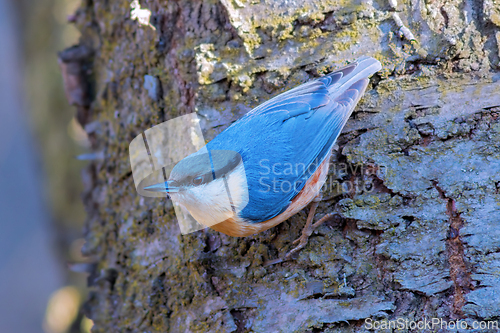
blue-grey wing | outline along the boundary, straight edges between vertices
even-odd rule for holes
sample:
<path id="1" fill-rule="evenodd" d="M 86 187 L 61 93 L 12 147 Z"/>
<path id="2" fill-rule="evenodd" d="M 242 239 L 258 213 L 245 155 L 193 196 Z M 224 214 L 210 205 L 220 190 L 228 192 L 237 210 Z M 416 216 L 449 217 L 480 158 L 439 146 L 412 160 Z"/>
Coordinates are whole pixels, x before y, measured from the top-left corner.
<path id="1" fill-rule="evenodd" d="M 311 81 L 277 96 L 252 110 L 206 145 L 209 150 L 222 149 L 232 150 L 241 154 L 248 183 L 249 201 L 246 207 L 240 212 L 240 217 L 252 222 L 262 222 L 274 217 L 286 210 L 292 200 L 302 189 L 306 182 L 329 153 L 333 145 L 368 83 L 366 77 L 380 69 L 380 64 L 375 59 L 365 58 L 319 79 Z"/>

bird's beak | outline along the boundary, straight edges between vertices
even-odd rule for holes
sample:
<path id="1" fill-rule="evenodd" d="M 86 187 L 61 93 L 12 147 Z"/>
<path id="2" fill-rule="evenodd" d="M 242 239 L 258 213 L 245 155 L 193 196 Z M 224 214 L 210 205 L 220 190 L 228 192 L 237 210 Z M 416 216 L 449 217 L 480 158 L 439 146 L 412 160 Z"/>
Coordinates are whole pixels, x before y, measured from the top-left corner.
<path id="1" fill-rule="evenodd" d="M 148 186 L 143 189 L 146 190 L 153 192 L 171 193 L 175 193 L 179 191 L 179 187 L 175 186 L 172 181 L 168 181 L 166 182 L 160 183 Z"/>

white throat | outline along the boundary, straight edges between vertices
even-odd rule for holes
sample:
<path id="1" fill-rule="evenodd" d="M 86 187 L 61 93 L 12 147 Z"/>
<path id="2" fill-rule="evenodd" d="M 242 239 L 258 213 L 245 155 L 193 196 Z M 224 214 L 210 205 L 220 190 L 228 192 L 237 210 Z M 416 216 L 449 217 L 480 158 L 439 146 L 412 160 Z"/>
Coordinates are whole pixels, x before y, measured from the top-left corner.
<path id="1" fill-rule="evenodd" d="M 231 218 L 236 218 L 248 202 L 248 188 L 243 163 L 241 163 L 223 178 L 216 179 L 206 184 L 192 187 L 186 190 L 175 193 L 171 193 L 172 200 L 186 208 L 196 221 L 208 227 L 219 223 Z"/>

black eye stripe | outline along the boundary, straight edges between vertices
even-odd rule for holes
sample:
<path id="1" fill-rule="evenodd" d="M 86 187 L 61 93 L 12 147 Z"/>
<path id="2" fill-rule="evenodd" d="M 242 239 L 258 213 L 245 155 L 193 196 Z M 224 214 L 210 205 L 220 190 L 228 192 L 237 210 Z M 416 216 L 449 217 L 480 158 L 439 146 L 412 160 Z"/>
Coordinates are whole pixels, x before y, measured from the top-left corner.
<path id="1" fill-rule="evenodd" d="M 214 172 L 215 178 L 222 178 L 224 174 L 225 175 L 229 173 L 233 170 L 240 164 L 241 160 L 241 156 L 237 153 L 229 154 L 229 158 L 224 159 L 220 158 L 217 158 L 216 154 L 212 154 L 215 155 L 213 159 L 214 161 Z M 222 152 L 224 151 L 220 151 L 218 152 Z"/>

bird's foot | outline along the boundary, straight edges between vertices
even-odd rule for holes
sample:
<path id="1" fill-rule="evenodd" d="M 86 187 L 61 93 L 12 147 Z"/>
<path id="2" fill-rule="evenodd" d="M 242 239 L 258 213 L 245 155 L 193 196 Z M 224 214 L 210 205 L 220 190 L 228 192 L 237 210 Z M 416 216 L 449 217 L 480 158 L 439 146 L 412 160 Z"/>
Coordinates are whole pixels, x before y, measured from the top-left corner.
<path id="1" fill-rule="evenodd" d="M 322 195 L 320 193 L 313 201 L 309 212 L 306 224 L 302 231 L 302 235 L 291 244 L 299 244 L 287 253 L 284 257 L 268 261 L 264 263 L 264 266 L 268 266 L 283 262 L 291 259 L 294 254 L 298 252 L 306 246 L 309 238 L 317 227 L 318 227 L 326 221 L 330 219 L 338 213 L 331 213 L 327 214 L 315 223 L 313 225 L 312 221 L 319 203 L 322 199 Z"/>
<path id="2" fill-rule="evenodd" d="M 307 245 L 309 237 L 312 233 L 313 231 L 312 226 L 309 226 L 306 230 L 306 228 L 303 229 L 302 234 L 299 238 L 295 240 L 292 244 L 297 244 L 298 242 L 298 245 L 287 253 L 284 257 L 284 261 L 290 260 L 293 255 L 297 252 L 299 251 Z"/>
<path id="3" fill-rule="evenodd" d="M 290 260 L 292 256 L 306 246 L 309 238 L 312 234 L 316 228 L 317 228 L 326 221 L 331 219 L 337 213 L 329 213 L 324 216 L 319 220 L 313 224 L 306 225 L 302 231 L 302 235 L 291 244 L 298 244 L 297 246 L 288 252 L 285 256 L 283 261 Z"/>
<path id="4" fill-rule="evenodd" d="M 266 261 L 263 266 L 269 266 L 290 260 L 295 253 L 299 251 L 307 245 L 309 237 L 312 233 L 314 230 L 311 225 L 308 227 L 304 227 L 302 234 L 299 238 L 295 240 L 292 244 L 295 244 L 300 243 L 296 247 L 289 251 L 283 258 L 279 258 L 272 260 Z"/>
<path id="5" fill-rule="evenodd" d="M 311 235 L 314 230 L 312 223 L 315 213 L 320 201 L 322 200 L 322 194 L 320 193 L 313 199 L 306 223 L 302 231 L 302 235 L 291 244 L 299 244 L 286 254 L 283 261 L 289 260 L 293 254 L 297 252 L 306 246 L 310 235 Z"/>

